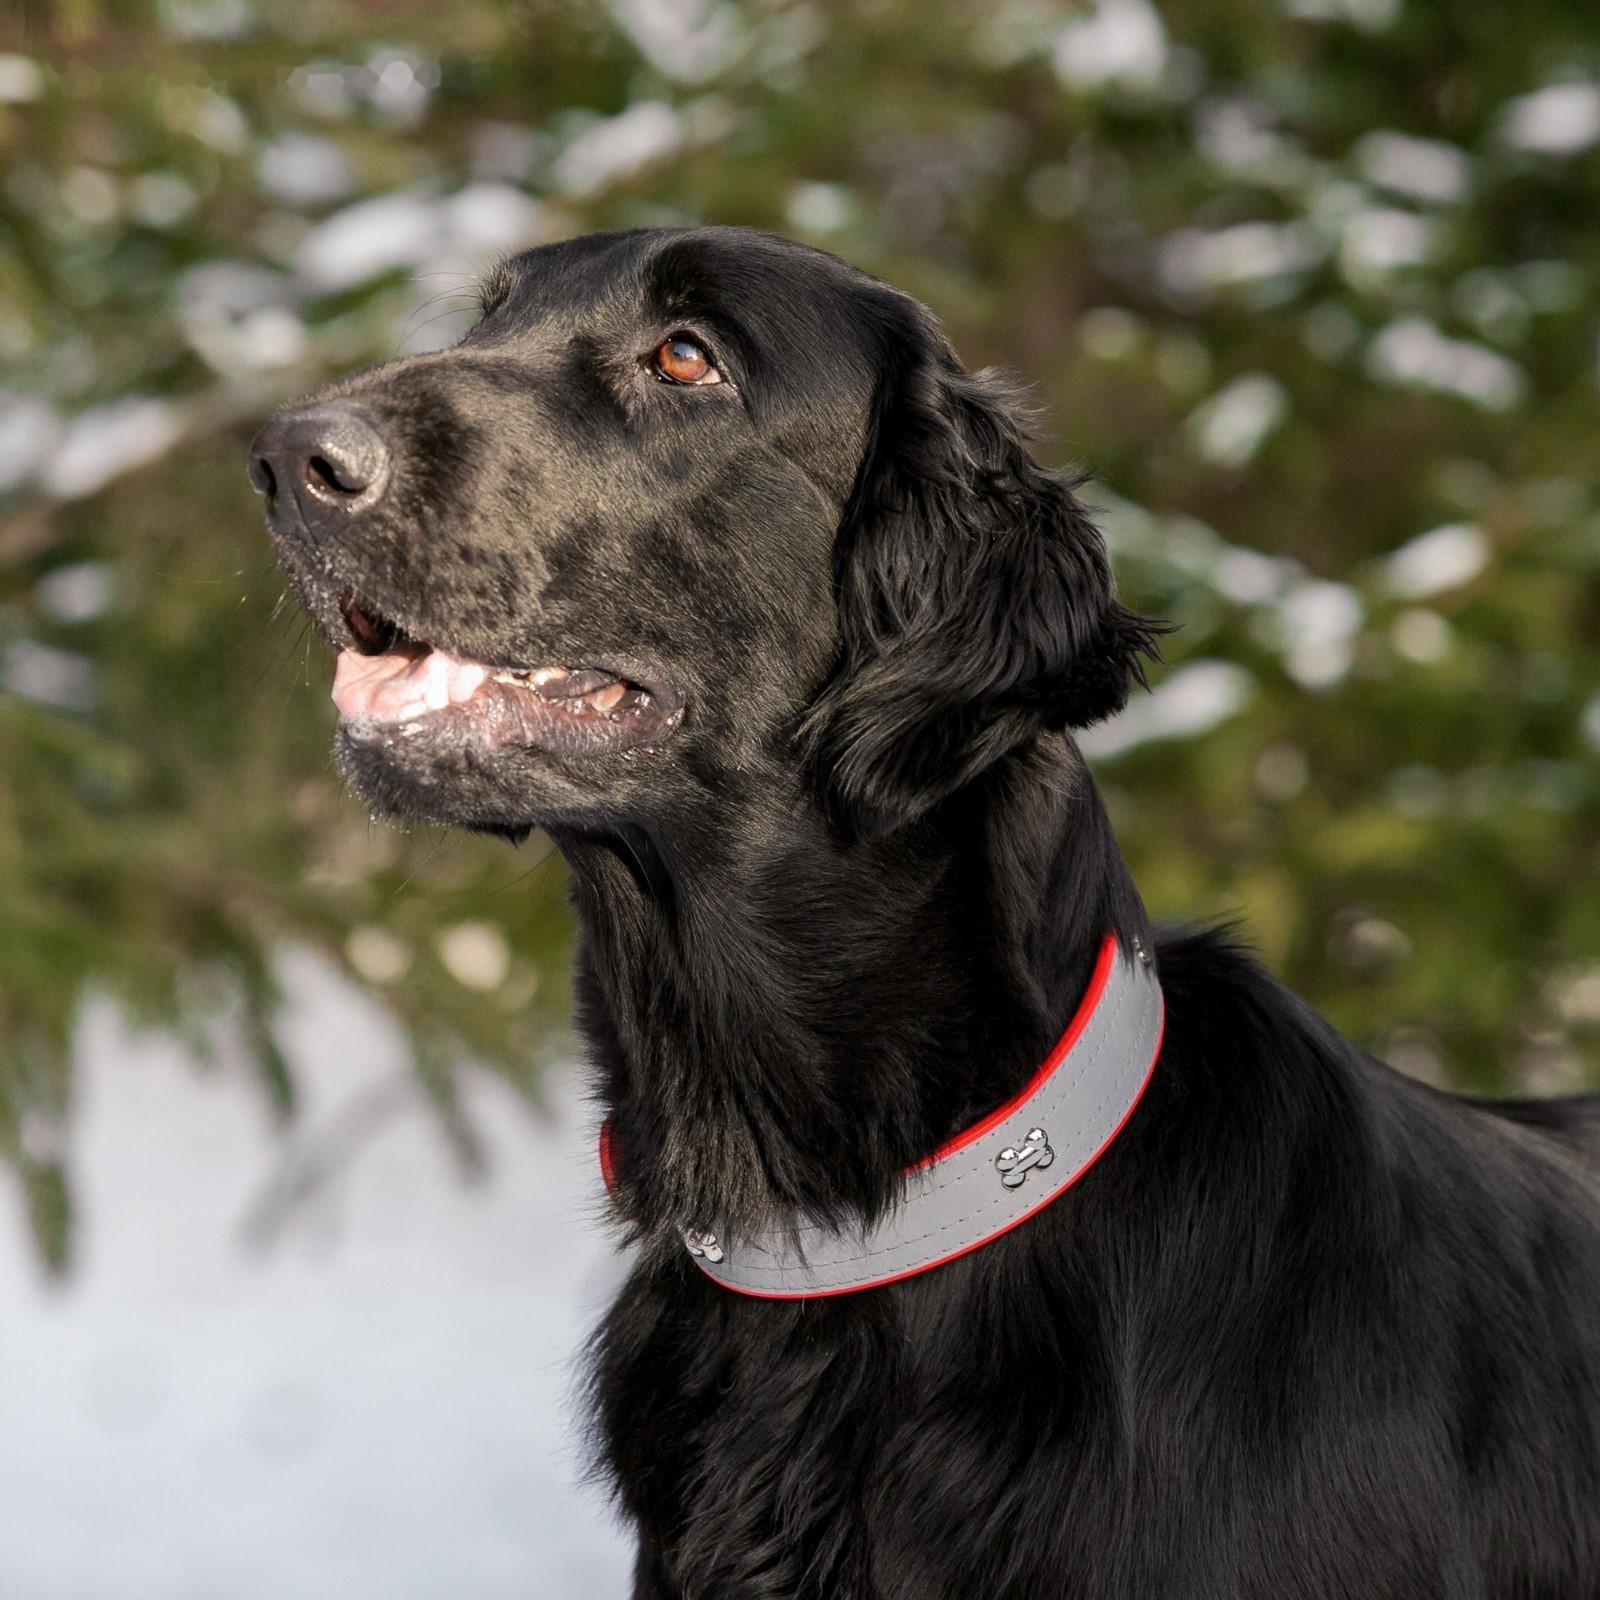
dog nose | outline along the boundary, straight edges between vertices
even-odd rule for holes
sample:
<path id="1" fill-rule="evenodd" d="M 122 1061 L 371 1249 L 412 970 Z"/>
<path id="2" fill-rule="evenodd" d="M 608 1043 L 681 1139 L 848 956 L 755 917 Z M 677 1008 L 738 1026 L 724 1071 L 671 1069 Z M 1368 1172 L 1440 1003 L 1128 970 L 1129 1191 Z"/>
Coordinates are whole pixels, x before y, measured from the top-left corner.
<path id="1" fill-rule="evenodd" d="M 380 499 L 387 486 L 391 463 L 390 450 L 370 419 L 354 404 L 321 404 L 283 411 L 263 428 L 252 445 L 249 473 L 254 488 L 268 498 L 268 516 L 275 527 L 296 515 L 308 533 L 328 534 Z"/>

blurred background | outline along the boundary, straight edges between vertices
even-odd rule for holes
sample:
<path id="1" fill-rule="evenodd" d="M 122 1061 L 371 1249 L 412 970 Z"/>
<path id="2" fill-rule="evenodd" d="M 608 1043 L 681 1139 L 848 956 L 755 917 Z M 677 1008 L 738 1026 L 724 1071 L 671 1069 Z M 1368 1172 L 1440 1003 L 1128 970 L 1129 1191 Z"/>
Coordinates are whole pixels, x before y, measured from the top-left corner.
<path id="1" fill-rule="evenodd" d="M 572 1077 L 563 870 L 548 852 L 372 824 L 330 771 L 329 661 L 283 598 L 244 472 L 245 444 L 270 407 L 336 370 L 451 342 L 472 321 L 474 281 L 497 254 L 593 228 L 716 220 L 773 228 L 837 251 L 932 303 L 967 360 L 1019 369 L 1045 409 L 1041 455 L 1086 467 L 1129 603 L 1181 621 L 1152 693 L 1086 741 L 1147 899 L 1159 916 L 1236 917 L 1273 967 L 1357 1040 L 1410 1074 L 1474 1091 L 1562 1092 L 1593 1080 L 1600 1035 L 1600 276 L 1600 34 L 1581 0 L 520 0 L 12 0 L 0 14 L 0 1348 L 0 1591 L 10 1600 L 625 1593 L 626 1554 L 597 1494 L 580 1495 L 568 1360 L 617 1270 L 593 1221 L 592 1122 Z"/>

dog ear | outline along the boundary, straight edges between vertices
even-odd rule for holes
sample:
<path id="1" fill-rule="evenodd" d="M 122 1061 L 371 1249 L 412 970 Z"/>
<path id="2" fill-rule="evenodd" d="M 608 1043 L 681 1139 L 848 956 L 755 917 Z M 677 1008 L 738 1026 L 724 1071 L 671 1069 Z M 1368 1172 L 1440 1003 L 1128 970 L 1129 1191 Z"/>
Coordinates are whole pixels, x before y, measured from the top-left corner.
<path id="1" fill-rule="evenodd" d="M 896 304 L 888 341 L 895 351 L 881 380 L 864 462 L 843 518 L 834 556 L 842 646 L 838 667 L 807 719 L 802 735 L 816 775 L 848 832 L 878 837 L 912 821 L 1045 730 L 1084 727 L 1118 711 L 1143 673 L 1142 656 L 1156 657 L 1161 625 L 1135 615 L 1116 602 L 1104 542 L 1075 497 L 1073 482 L 1039 469 L 1026 448 L 1018 401 L 998 374 L 966 372 L 925 309 L 909 301 Z"/>

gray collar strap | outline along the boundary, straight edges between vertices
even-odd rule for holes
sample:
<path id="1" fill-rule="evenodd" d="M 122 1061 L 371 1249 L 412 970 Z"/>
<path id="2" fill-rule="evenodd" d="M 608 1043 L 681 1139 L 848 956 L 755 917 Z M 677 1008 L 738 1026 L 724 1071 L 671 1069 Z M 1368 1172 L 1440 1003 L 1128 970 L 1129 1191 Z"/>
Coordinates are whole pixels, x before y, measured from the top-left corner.
<path id="1" fill-rule="evenodd" d="M 1137 939 L 1129 953 L 1109 934 L 1101 948 L 1091 984 L 1072 1022 L 1040 1070 L 1019 1095 L 907 1172 L 904 1197 L 887 1217 L 865 1229 L 831 1229 L 798 1212 L 747 1238 L 691 1229 L 684 1234 L 685 1246 L 702 1272 L 732 1291 L 756 1298 L 801 1299 L 844 1294 L 889 1284 L 947 1263 L 996 1239 L 1051 1203 L 1081 1177 L 1113 1141 L 1143 1095 L 1160 1052 L 1165 1004 L 1149 955 Z"/>

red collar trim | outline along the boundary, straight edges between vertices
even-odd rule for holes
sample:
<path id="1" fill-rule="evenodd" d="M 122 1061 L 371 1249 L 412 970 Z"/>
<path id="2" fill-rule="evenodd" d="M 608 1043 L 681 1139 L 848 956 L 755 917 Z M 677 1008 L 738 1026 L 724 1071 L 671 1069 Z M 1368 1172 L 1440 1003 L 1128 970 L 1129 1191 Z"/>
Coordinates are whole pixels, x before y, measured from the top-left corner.
<path id="1" fill-rule="evenodd" d="M 906 1168 L 908 1174 L 924 1170 L 978 1142 L 1015 1115 L 1018 1109 L 1041 1089 L 1071 1051 L 1097 1009 L 1117 959 L 1118 937 L 1112 932 L 1103 938 L 1088 986 L 1070 1022 L 1038 1070 L 1015 1095 L 967 1129 L 948 1140 L 928 1156 Z M 607 1193 L 615 1194 L 621 1182 L 619 1154 L 611 1116 L 601 1123 L 598 1139 L 598 1161 Z M 1140 1099 L 1156 1064 L 1154 1058 L 1139 1093 Z M 1095 1153 L 1096 1160 L 1104 1147 Z"/>
<path id="2" fill-rule="evenodd" d="M 979 1141 L 1011 1118 L 1051 1077 L 1074 1046 L 1100 1003 L 1116 960 L 1118 942 L 1115 934 L 1107 934 L 1101 945 L 1089 984 L 1069 1024 L 1037 1071 L 1016 1095 L 906 1170 L 913 1172 L 928 1168 Z"/>

